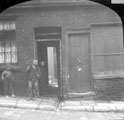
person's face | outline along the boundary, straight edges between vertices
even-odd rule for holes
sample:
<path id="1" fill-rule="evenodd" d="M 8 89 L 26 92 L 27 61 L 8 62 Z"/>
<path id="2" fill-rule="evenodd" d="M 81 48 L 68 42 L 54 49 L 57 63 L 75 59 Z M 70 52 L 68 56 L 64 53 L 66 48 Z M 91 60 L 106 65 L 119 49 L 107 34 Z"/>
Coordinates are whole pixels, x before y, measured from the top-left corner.
<path id="1" fill-rule="evenodd" d="M 41 66 L 44 66 L 45 63 L 43 62 L 41 62 Z"/>
<path id="2" fill-rule="evenodd" d="M 35 59 L 33 62 L 34 65 L 37 65 L 38 63 L 37 59 L 36 61 Z"/>

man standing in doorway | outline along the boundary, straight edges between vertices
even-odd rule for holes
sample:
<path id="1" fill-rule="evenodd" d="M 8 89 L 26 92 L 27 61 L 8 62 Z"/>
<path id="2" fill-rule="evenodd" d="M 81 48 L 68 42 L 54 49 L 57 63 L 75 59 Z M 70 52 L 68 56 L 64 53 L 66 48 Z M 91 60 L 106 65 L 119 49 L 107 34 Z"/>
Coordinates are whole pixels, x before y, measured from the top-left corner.
<path id="1" fill-rule="evenodd" d="M 2 81 L 3 79 L 4 87 L 4 94 L 7 98 L 9 94 L 11 96 L 14 97 L 15 97 L 14 92 L 13 84 L 14 80 L 14 79 L 11 69 L 9 65 L 8 64 L 6 68 L 3 72 L 1 78 Z"/>
<path id="2" fill-rule="evenodd" d="M 38 64 L 38 60 L 34 59 L 32 64 L 30 65 L 28 65 L 26 72 L 27 72 L 28 78 L 28 95 L 31 100 L 35 100 L 34 99 L 39 97 L 39 81 L 41 74 Z"/>

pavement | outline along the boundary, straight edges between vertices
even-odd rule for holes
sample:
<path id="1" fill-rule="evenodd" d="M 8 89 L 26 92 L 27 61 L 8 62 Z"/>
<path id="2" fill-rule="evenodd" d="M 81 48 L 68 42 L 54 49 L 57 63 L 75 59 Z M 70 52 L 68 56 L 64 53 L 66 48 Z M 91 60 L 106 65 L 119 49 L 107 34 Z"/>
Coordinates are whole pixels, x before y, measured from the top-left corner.
<path id="1" fill-rule="evenodd" d="M 94 112 L 78 111 L 50 111 L 42 110 L 26 109 L 12 108 L 0 107 L 0 120 L 124 120 L 124 113 L 122 112 Z"/>
<path id="2" fill-rule="evenodd" d="M 124 120 L 124 113 L 120 112 L 92 112 L 76 111 L 50 111 L 40 110 L 28 109 L 8 108 L 4 107 L 0 107 L 0 120 Z"/>
<path id="3" fill-rule="evenodd" d="M 58 111 L 79 111 L 96 112 L 123 112 L 124 110 L 124 101 L 97 101 L 93 100 L 85 101 L 80 99 L 80 98 L 75 100 L 75 99 L 68 100 L 62 101 L 64 102 L 59 102 L 57 98 L 53 98 L 41 97 L 41 98 L 34 101 L 32 100 L 27 100 L 27 98 L 15 97 L 16 98 L 8 97 L 9 98 L 4 97 L 0 97 L 0 107 L 16 108 L 25 109 L 30 109 L 41 110 Z"/>
<path id="4" fill-rule="evenodd" d="M 108 101 L 110 102 L 106 101 L 87 101 L 77 100 L 73 100 L 69 101 L 71 100 L 67 100 L 61 103 L 60 104 L 60 110 L 76 111 L 82 111 L 97 112 L 123 112 L 124 110 L 124 102 L 122 101 Z"/>
<path id="5" fill-rule="evenodd" d="M 28 100 L 28 98 L 20 97 L 14 97 L 16 98 L 9 97 L 5 98 L 7 97 L 0 97 L 0 107 L 4 107 L 15 108 L 28 109 L 32 109 L 47 110 L 56 110 L 58 105 L 58 101 L 57 98 L 51 98 L 43 97 L 39 99 L 35 100 Z"/>

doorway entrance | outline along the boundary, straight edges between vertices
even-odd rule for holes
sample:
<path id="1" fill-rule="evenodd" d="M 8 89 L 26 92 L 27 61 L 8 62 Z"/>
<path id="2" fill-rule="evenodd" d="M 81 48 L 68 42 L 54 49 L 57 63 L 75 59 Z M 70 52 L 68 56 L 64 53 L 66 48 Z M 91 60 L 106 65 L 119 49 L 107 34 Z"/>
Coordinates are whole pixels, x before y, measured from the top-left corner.
<path id="1" fill-rule="evenodd" d="M 38 62 L 41 72 L 41 78 L 39 82 L 39 87 L 40 95 L 42 96 L 44 95 L 47 96 L 45 95 L 52 96 L 60 94 L 58 93 L 59 89 L 59 77 L 60 69 L 59 62 L 60 64 L 59 55 L 59 41 L 39 41 L 41 42 L 37 42 L 38 56 Z"/>
<path id="2" fill-rule="evenodd" d="M 40 96 L 51 97 L 57 97 L 59 95 L 60 87 L 60 43 L 61 33 L 60 29 L 59 29 L 55 27 L 43 27 L 39 28 L 36 28 L 35 31 L 35 38 L 37 42 L 37 52 L 38 64 L 40 68 L 41 72 L 41 77 L 39 81 L 39 92 Z"/>

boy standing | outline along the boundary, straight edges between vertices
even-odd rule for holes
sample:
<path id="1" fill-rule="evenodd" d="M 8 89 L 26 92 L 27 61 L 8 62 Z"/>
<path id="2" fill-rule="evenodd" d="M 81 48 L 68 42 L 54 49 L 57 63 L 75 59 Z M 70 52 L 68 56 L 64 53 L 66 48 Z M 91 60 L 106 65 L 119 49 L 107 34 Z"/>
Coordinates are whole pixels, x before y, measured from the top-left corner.
<path id="1" fill-rule="evenodd" d="M 10 94 L 10 96 L 15 97 L 14 93 L 13 84 L 14 79 L 10 66 L 6 66 L 8 67 L 3 71 L 1 78 L 2 82 L 3 80 L 4 86 L 4 94 L 7 98 Z"/>
<path id="2" fill-rule="evenodd" d="M 35 100 L 33 99 L 39 97 L 39 83 L 38 79 L 39 79 L 41 74 L 40 71 L 38 64 L 38 61 L 35 59 L 34 59 L 32 64 L 30 65 L 28 65 L 26 72 L 27 72 L 28 78 L 28 94 L 30 98 L 30 99 Z"/>

